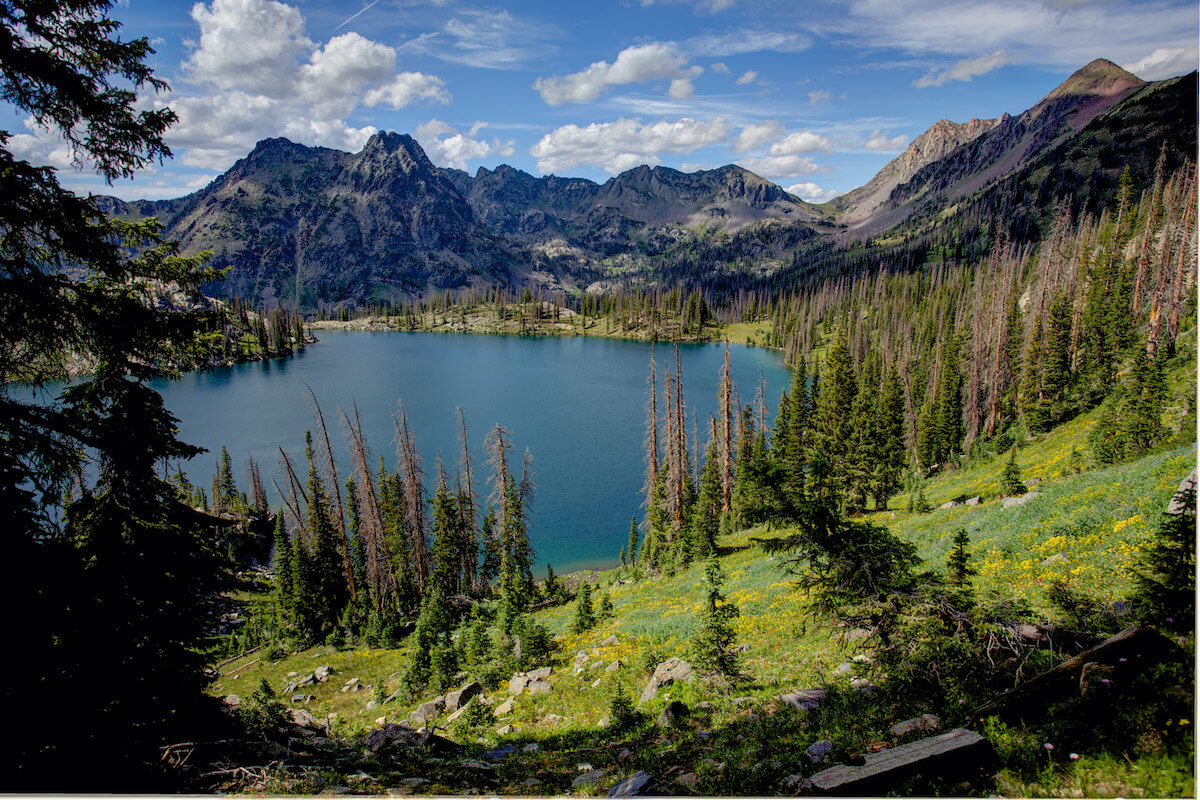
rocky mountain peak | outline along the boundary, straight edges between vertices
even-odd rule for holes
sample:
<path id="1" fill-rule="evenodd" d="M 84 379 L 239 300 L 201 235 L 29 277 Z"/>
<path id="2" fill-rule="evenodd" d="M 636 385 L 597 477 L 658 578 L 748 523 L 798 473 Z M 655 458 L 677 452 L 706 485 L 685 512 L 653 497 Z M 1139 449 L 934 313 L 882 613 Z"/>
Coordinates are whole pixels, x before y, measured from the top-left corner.
<path id="1" fill-rule="evenodd" d="M 404 173 L 411 173 L 415 171 L 435 171 L 436 169 L 416 140 L 406 134 L 400 134 L 390 130 L 372 135 L 358 155 L 361 162 L 394 162 Z"/>
<path id="2" fill-rule="evenodd" d="M 1123 93 L 1132 88 L 1146 85 L 1144 81 L 1107 59 L 1098 58 L 1078 70 L 1046 96 L 1046 101 L 1069 96 L 1090 96 L 1109 97 Z"/>

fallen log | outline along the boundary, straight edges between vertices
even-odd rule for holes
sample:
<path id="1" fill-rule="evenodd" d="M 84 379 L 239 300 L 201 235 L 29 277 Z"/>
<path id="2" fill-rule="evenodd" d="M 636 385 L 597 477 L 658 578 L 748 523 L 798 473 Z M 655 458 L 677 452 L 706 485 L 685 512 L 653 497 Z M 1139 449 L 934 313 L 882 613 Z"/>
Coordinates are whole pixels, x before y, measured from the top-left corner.
<path id="1" fill-rule="evenodd" d="M 927 778 L 971 777 L 989 765 L 996 757 L 991 745 L 981 734 L 960 728 L 944 734 L 927 738 L 895 748 L 865 755 L 861 764 L 845 764 L 826 769 L 808 779 L 808 787 L 814 794 L 865 796 L 880 795 L 896 787 L 903 781 L 918 775 Z"/>
<path id="2" fill-rule="evenodd" d="M 1009 722 L 1044 713 L 1047 702 L 1064 696 L 1070 684 L 1077 686 L 1085 665 L 1092 663 L 1100 664 L 1112 669 L 1114 677 L 1156 660 L 1169 651 L 1171 643 L 1159 633 L 1150 629 L 1132 626 L 1076 656 L 977 707 L 971 714 L 971 719 L 981 719 L 988 716 L 997 715 Z"/>

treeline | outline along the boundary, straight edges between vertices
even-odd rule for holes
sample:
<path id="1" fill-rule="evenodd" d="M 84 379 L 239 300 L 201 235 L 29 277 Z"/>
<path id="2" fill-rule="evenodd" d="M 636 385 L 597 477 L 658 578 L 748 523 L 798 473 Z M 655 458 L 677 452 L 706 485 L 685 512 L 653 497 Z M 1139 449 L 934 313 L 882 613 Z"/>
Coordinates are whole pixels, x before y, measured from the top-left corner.
<path id="1" fill-rule="evenodd" d="M 447 686 L 461 669 L 472 669 L 481 678 L 534 665 L 550 651 L 550 635 L 532 621 L 527 612 L 538 603 L 567 601 L 565 589 L 552 575 L 539 587 L 532 577 L 533 552 L 527 534 L 529 508 L 534 492 L 529 453 L 516 460 L 510 433 L 497 424 L 484 439 L 489 471 L 486 496 L 471 459 L 465 416 L 459 408 L 459 457 L 450 474 L 439 454 L 430 493 L 422 457 L 402 406 L 394 417 L 398 458 L 393 468 L 371 452 L 356 409 L 341 414 L 351 463 L 349 474 L 338 469 L 324 416 L 314 395 L 315 434 L 308 430 L 302 462 L 280 448 L 281 479 L 272 479 L 284 506 L 275 514 L 268 512 L 257 465 L 250 460 L 251 493 L 239 493 L 224 448 L 213 484 L 213 509 L 263 516 L 270 521 L 275 586 L 268 607 L 259 609 L 248 633 L 235 640 L 240 647 L 268 643 L 275 652 L 317 644 L 393 646 L 408 635 L 412 654 L 404 684 L 413 695 Z M 180 476 L 177 482 L 191 502 L 208 502 L 202 493 Z"/>
<path id="2" fill-rule="evenodd" d="M 939 264 L 929 272 L 884 271 L 829 280 L 812 293 L 759 299 L 754 293 L 738 299 L 748 317 L 772 322 L 767 343 L 782 348 L 795 369 L 793 383 L 780 399 L 772 427 L 766 426 L 765 398 L 743 406 L 725 372 L 720 381 L 718 414 L 705 426 L 710 436 L 703 467 L 690 461 L 678 366 L 668 373 L 660 402 L 654 364 L 650 375 L 644 560 L 671 565 L 705 556 L 719 528 L 790 518 L 807 500 L 830 501 L 847 514 L 882 507 L 905 486 L 917 494 L 921 476 L 987 449 L 999 453 L 1111 398 L 1091 439 L 1092 458 L 1101 464 L 1136 457 L 1176 433 L 1163 423 L 1166 392 L 1163 370 L 1184 328 L 1195 328 L 1196 228 L 1196 169 L 1191 164 L 1169 176 L 1160 173 L 1138 199 L 1127 171 L 1113 208 L 1074 219 L 1065 208 L 1042 247 L 1001 242 L 979 266 Z M 1194 437 L 1194 408 L 1189 397 L 1179 415 L 1177 436 Z M 700 448 L 693 420 L 692 453 Z"/>
<path id="3" fill-rule="evenodd" d="M 303 318 L 297 313 L 281 307 L 254 310 L 246 301 L 235 298 L 226 303 L 219 314 L 214 316 L 214 323 L 207 333 L 212 346 L 212 357 L 218 360 L 239 362 L 247 360 L 286 357 L 303 348 L 309 339 L 304 329 Z"/>

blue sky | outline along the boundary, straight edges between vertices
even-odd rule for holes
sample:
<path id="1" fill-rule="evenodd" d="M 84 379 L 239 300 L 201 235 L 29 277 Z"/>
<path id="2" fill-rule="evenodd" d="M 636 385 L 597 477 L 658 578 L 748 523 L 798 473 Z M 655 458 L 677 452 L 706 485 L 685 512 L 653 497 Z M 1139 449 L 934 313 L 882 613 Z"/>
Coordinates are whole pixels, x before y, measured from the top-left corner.
<path id="1" fill-rule="evenodd" d="M 493 0 L 284 0 L 125 0 L 112 9 L 126 37 L 146 36 L 157 49 L 151 63 L 172 91 L 140 99 L 145 106 L 171 105 L 181 120 L 166 136 L 175 159 L 111 187 L 73 165 L 61 143 L 7 108 L 0 113 L 0 128 L 14 134 L 8 146 L 18 157 L 59 167 L 62 182 L 77 190 L 135 198 L 177 197 L 202 187 L 265 137 L 283 136 L 302 143 L 356 152 L 377 129 L 414 134 L 435 164 L 469 170 L 507 163 L 536 175 L 553 174 L 603 180 L 642 163 L 692 171 L 736 162 L 811 201 L 823 201 L 863 184 L 916 136 L 942 117 L 959 122 L 1025 110 L 1086 62 L 1102 56 L 1151 81 L 1197 69 L 1200 5 L 1189 2 L 1114 0 L 817 0 L 813 2 L 758 0 Z"/>

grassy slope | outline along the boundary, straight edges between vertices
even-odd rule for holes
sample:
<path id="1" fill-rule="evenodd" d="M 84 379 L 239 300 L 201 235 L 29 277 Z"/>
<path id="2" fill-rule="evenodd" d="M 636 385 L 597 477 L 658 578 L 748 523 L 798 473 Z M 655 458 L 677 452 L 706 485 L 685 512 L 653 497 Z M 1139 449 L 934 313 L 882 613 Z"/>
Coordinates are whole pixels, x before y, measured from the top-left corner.
<path id="1" fill-rule="evenodd" d="M 518 697 L 513 713 L 494 723 L 514 725 L 516 733 L 500 738 L 492 725 L 472 747 L 476 752 L 504 740 L 542 745 L 539 753 L 510 760 L 485 791 L 529 793 L 525 779 L 539 774 L 538 793 L 565 793 L 582 760 L 610 772 L 589 791 L 596 794 L 641 767 L 663 777 L 672 793 L 773 793 L 785 790 L 781 781 L 796 770 L 799 752 L 819 737 L 833 740 L 835 759 L 888 743 L 889 722 L 923 711 L 898 705 L 881 717 L 878 709 L 856 708 L 853 697 L 827 715 L 760 714 L 775 707 L 779 693 L 810 686 L 838 686 L 847 679 L 832 677 L 833 668 L 854 654 L 830 629 L 804 620 L 803 603 L 780 559 L 765 557 L 749 540 L 765 531 L 744 531 L 722 540 L 725 595 L 739 607 L 738 637 L 748 647 L 741 660 L 748 680 L 728 693 L 689 685 L 662 693 L 644 708 L 651 719 L 670 700 L 711 701 L 714 709 L 692 719 L 691 734 L 663 733 L 648 725 L 618 734 L 596 727 L 618 691 L 637 698 L 646 682 L 642 661 L 686 654 L 702 598 L 701 567 L 694 566 L 678 574 L 618 584 L 631 573 L 627 568 L 600 573 L 599 582 L 613 602 L 615 616 L 580 636 L 570 634 L 571 607 L 539 611 L 538 618 L 556 638 L 555 674 L 549 694 Z M 1020 507 L 1005 509 L 997 497 L 1005 456 L 994 456 L 932 478 L 924 489 L 934 507 L 954 498 L 983 495 L 984 503 L 910 515 L 904 495 L 874 517 L 917 545 L 928 566 L 941 569 L 953 532 L 968 529 L 982 589 L 1023 597 L 1042 610 L 1049 610 L 1042 591 L 1055 576 L 1111 601 L 1128 593 L 1130 563 L 1147 540 L 1173 490 L 1196 463 L 1195 444 L 1156 453 L 1131 464 L 1074 472 L 1073 448 L 1082 451 L 1099 412 L 1091 412 L 1022 447 L 1015 459 L 1026 482 L 1036 480 L 1039 496 Z M 334 735 L 354 737 L 374 727 L 377 719 L 406 720 L 412 705 L 367 709 L 372 692 L 342 693 L 338 689 L 350 677 L 394 691 L 405 662 L 406 650 L 312 648 L 275 663 L 247 659 L 225 666 L 226 673 L 249 664 L 215 684 L 213 692 L 248 694 L 263 676 L 279 690 L 293 671 L 302 674 L 323 663 L 335 667 L 334 679 L 299 691 L 318 696 L 310 709 L 319 715 L 335 713 Z M 1152 794 L 1187 794 L 1194 791 L 1194 772 L 1177 760 L 1126 762 L 1108 755 L 1049 766 L 1033 778 L 1009 775 L 998 790 L 1009 795 L 1129 795 L 1140 787 Z M 463 784 L 429 765 L 430 791 L 458 791 Z M 589 668 L 576 677 L 570 668 L 578 650 L 588 653 Z M 496 705 L 506 696 L 501 687 L 486 687 Z M 616 757 L 627 745 L 635 755 L 626 761 Z M 602 669 L 616 659 L 622 664 L 614 673 Z M 1023 742 L 1026 751 L 1037 752 L 1041 743 Z M 562 722 L 545 723 L 547 714 L 561 715 Z M 304 785 L 284 785 L 285 790 L 304 791 Z M 599 645 L 614 634 L 616 645 Z M 1171 381 L 1187 384 L 1177 371 Z"/>

